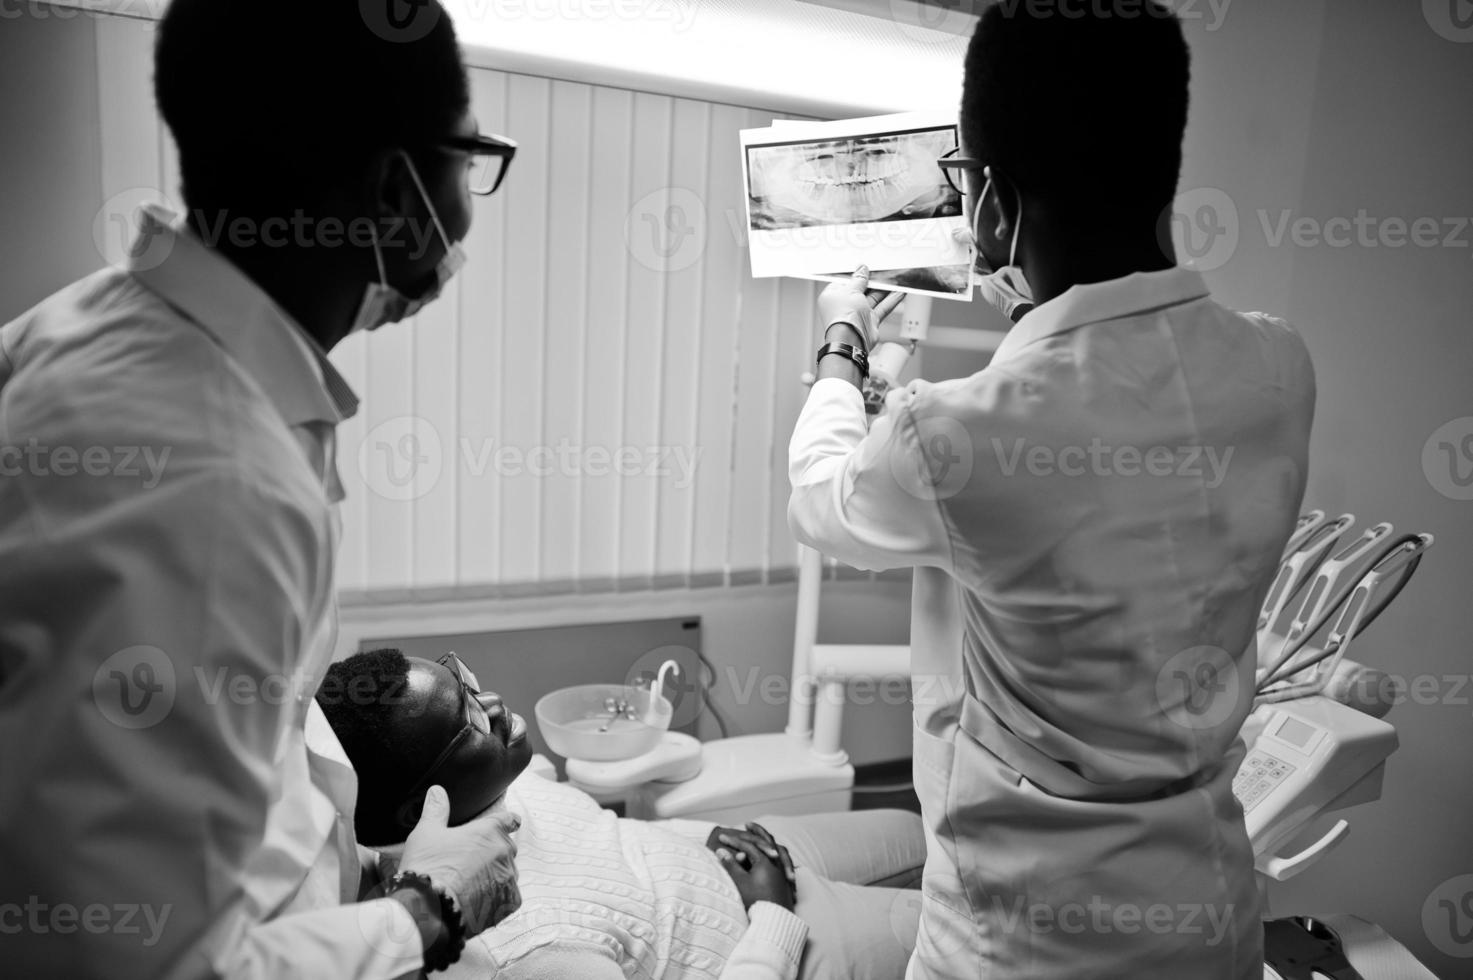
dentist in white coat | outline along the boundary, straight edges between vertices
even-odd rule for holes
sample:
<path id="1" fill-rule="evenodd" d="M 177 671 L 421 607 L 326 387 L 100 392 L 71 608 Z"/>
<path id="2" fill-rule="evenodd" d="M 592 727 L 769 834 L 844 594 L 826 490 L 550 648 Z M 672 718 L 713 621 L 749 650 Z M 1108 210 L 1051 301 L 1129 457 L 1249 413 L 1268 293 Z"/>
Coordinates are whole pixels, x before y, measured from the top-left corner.
<path id="1" fill-rule="evenodd" d="M 1302 502 L 1316 384 L 1301 338 L 1283 321 L 1218 306 L 1198 273 L 1178 266 L 1159 231 L 1172 210 L 1186 117 L 1190 57 L 1175 15 L 1155 3 L 1126 18 L 1082 4 L 1072 13 L 995 5 L 984 14 L 968 51 L 961 115 L 962 148 L 945 166 L 960 185 L 980 256 L 995 270 L 983 293 L 1008 310 L 1033 302 L 979 374 L 897 391 L 868 432 L 859 387 L 864 358 L 894 297 L 871 304 L 864 270 L 822 294 L 819 375 L 792 437 L 790 523 L 799 540 L 860 569 L 915 567 L 912 621 L 915 781 L 929 838 L 922 921 L 909 975 L 918 978 L 1254 980 L 1262 974 L 1262 931 L 1249 842 L 1230 784 L 1243 752 L 1237 734 L 1251 704 L 1255 616 Z"/>

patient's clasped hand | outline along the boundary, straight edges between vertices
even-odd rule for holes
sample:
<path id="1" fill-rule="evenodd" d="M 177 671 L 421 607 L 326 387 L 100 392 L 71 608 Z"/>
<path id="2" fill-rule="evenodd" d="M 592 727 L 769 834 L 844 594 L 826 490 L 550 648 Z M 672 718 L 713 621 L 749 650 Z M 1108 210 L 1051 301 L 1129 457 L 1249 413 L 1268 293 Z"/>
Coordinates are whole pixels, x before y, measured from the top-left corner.
<path id="1" fill-rule="evenodd" d="M 647 822 L 619 818 L 577 788 L 525 772 L 531 757 L 523 724 L 452 655 L 438 663 L 405 656 L 397 650 L 376 650 L 334 664 L 317 700 L 360 779 L 354 823 L 361 844 L 395 854 L 418 819 L 427 788 L 440 785 L 448 794 L 452 826 L 496 804 L 520 819 L 515 863 L 522 904 L 516 913 L 471 940 L 451 974 L 467 977 L 530 978 L 571 977 L 614 980 L 630 974 L 658 978 L 901 978 L 914 945 L 920 906 L 918 883 L 926 849 L 918 817 L 897 810 L 766 818 L 740 829 L 687 820 Z"/>

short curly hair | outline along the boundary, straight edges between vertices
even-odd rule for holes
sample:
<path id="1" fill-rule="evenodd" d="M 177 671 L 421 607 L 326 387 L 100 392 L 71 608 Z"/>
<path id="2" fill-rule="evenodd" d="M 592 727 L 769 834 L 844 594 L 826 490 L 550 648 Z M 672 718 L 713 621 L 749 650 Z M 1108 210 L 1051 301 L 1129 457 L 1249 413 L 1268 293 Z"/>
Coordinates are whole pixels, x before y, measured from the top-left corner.
<path id="1" fill-rule="evenodd" d="M 1179 178 L 1189 99 L 1190 55 L 1177 14 L 1158 0 L 1056 0 L 1042 5 L 1028 0 L 1000 0 L 986 8 L 973 34 L 966 57 L 960 124 L 968 153 L 1000 169 L 1024 195 L 1038 201 L 1087 214 L 1160 212 L 1173 200 Z"/>
<path id="2" fill-rule="evenodd" d="M 427 743 L 422 726 L 401 724 L 409 710 L 408 690 L 410 663 L 399 649 L 383 648 L 359 653 L 332 664 L 315 697 L 359 777 L 354 829 L 360 842 L 369 847 L 401 842 L 406 834 L 393 817 L 413 785 L 433 762 L 440 747 Z"/>
<path id="3" fill-rule="evenodd" d="M 291 213 L 292 208 L 313 206 L 322 192 L 365 173 L 374 150 L 401 145 L 412 153 L 451 133 L 469 106 L 469 86 L 451 20 L 437 0 L 425 0 L 414 7 L 412 30 L 396 31 L 369 15 L 382 7 L 351 0 L 317 0 L 267 5 L 255 0 L 172 0 L 159 25 L 154 57 L 154 87 L 157 106 L 178 147 L 184 198 L 190 208 L 259 216 Z"/>

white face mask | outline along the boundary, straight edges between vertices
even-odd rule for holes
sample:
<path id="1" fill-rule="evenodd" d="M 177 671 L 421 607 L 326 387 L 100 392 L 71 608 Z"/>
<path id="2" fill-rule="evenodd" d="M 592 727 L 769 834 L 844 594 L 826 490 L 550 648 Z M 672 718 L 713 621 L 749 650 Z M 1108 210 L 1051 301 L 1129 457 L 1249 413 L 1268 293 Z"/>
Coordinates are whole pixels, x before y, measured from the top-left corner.
<path id="1" fill-rule="evenodd" d="M 459 244 L 450 242 L 412 162 L 406 154 L 405 158 L 412 178 L 427 208 L 446 251 L 435 267 L 436 281 L 419 296 L 409 297 L 388 283 L 375 227 L 373 231 L 373 248 L 379 276 L 379 282 L 368 284 L 349 333 L 361 330 L 373 330 L 383 325 L 397 322 L 412 316 L 440 295 L 444 287 L 465 263 L 465 253 Z"/>
<path id="2" fill-rule="evenodd" d="M 1018 306 L 1033 303 L 1032 295 L 1022 271 L 1016 264 L 1016 254 L 1023 215 L 1022 201 L 1019 195 L 1018 210 L 1011 241 L 1008 265 L 1001 269 L 983 269 L 984 264 L 990 265 L 981 250 L 978 222 L 982 212 L 982 204 L 993 184 L 989 167 L 983 171 L 987 179 L 974 212 L 970 229 L 978 262 L 976 270 L 980 276 L 976 283 L 987 298 L 1011 319 Z"/>

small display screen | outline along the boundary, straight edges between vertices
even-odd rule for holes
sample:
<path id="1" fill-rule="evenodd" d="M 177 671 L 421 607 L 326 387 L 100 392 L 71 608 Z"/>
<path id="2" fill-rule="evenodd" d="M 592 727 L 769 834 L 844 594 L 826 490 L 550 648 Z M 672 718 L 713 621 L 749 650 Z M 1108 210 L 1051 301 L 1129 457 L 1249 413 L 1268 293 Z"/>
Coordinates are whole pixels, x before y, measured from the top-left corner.
<path id="1" fill-rule="evenodd" d="M 1290 744 L 1302 748 L 1306 747 L 1317 729 L 1293 717 L 1286 717 L 1276 733 L 1277 737 Z"/>

